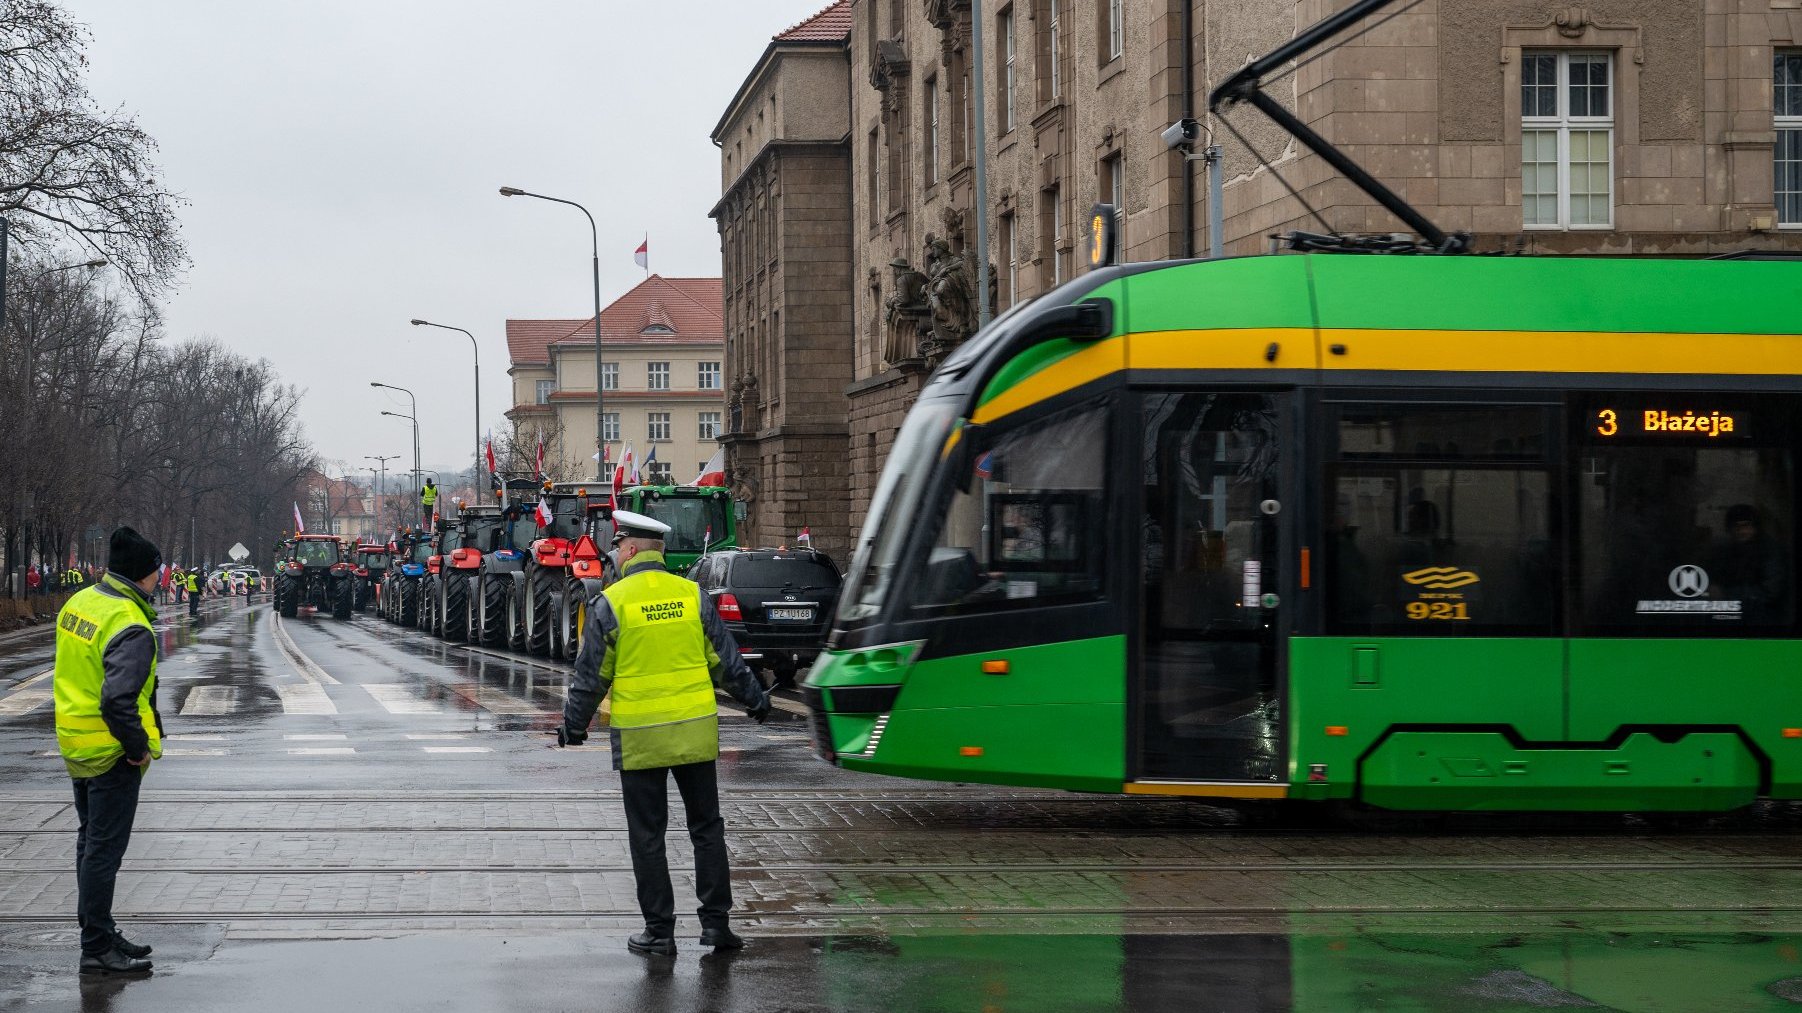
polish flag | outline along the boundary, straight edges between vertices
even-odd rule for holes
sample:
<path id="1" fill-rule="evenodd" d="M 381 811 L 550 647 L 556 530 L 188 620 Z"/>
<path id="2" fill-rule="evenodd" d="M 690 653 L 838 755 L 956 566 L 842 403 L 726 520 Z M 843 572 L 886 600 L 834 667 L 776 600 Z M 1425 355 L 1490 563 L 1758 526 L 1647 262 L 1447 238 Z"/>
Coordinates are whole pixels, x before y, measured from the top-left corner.
<path id="1" fill-rule="evenodd" d="M 488 469 L 493 476 L 497 471 L 497 465 L 492 443 L 492 434 L 490 433 L 487 438 L 484 452 L 486 462 Z"/>
<path id="2" fill-rule="evenodd" d="M 635 251 L 634 256 L 634 260 L 637 266 L 648 271 L 648 234 L 643 242 Z"/>
<path id="3" fill-rule="evenodd" d="M 549 528 L 554 517 L 545 497 L 541 493 L 541 497 L 534 512 L 535 521 L 539 528 Z"/>
<path id="4" fill-rule="evenodd" d="M 811 545 L 811 538 L 809 526 L 804 525 L 799 534 L 797 540 L 797 544 L 807 545 Z"/>
<path id="5" fill-rule="evenodd" d="M 615 470 L 613 481 L 614 494 L 616 498 L 622 493 L 624 488 L 633 478 L 633 452 L 630 444 L 628 444 L 620 461 Z"/>
<path id="6" fill-rule="evenodd" d="M 305 531 L 304 523 L 300 509 L 295 501 L 294 508 L 295 531 L 297 534 Z"/>
<path id="7" fill-rule="evenodd" d="M 722 447 L 717 449 L 704 466 L 699 475 L 689 484 L 699 487 L 722 487 L 726 486 L 724 451 Z"/>

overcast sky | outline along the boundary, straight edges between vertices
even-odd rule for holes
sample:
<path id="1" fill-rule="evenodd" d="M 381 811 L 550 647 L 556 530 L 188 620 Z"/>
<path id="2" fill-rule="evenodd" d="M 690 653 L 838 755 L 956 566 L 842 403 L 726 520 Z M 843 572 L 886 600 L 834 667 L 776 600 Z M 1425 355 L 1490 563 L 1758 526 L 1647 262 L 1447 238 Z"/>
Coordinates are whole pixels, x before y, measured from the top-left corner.
<path id="1" fill-rule="evenodd" d="M 159 142 L 164 180 L 191 203 L 181 214 L 194 266 L 165 310 L 170 337 L 215 336 L 248 356 L 268 358 L 286 380 L 303 387 L 306 430 L 322 456 L 360 468 L 364 455 L 411 454 L 408 423 L 379 416 L 382 409 L 406 410 L 406 397 L 368 387 L 372 379 L 412 388 L 418 394 L 424 466 L 466 468 L 475 440 L 471 347 L 462 334 L 408 326 L 414 316 L 467 328 L 480 339 L 482 425 L 499 428 L 510 402 L 503 320 L 509 317 L 585 317 L 591 314 L 590 233 L 574 208 L 496 194 L 504 184 L 582 202 L 598 219 L 604 304 L 643 279 L 631 255 L 648 232 L 652 270 L 666 276 L 718 276 L 718 235 L 706 213 L 719 197 L 719 157 L 707 134 L 773 34 L 825 6 L 828 0 L 509 0 L 313 0 L 273 3 L 216 0 L 64 0 L 91 29 L 90 83 L 100 103 L 125 106 Z"/>

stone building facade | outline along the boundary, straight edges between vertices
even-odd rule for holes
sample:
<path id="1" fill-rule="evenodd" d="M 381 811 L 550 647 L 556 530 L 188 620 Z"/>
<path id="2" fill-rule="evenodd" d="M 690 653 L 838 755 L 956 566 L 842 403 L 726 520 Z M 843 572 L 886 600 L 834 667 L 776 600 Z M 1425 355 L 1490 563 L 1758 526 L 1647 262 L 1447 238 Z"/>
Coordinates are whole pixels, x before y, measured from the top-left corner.
<path id="1" fill-rule="evenodd" d="M 646 481 L 683 483 L 693 480 L 715 452 L 725 423 L 724 335 L 721 314 L 721 281 L 713 278 L 665 278 L 655 273 L 601 311 L 603 386 L 608 459 L 617 462 L 629 446 L 639 464 L 654 452 L 655 458 L 641 474 Z M 513 405 L 506 414 L 525 434 L 544 433 L 548 468 L 555 476 L 576 480 L 596 475 L 596 439 L 594 321 L 589 319 L 508 319 L 506 323 Z"/>
<path id="2" fill-rule="evenodd" d="M 744 511 L 740 544 L 775 545 L 789 542 L 806 528 L 814 546 L 844 560 L 852 536 L 848 485 L 839 480 L 847 455 L 845 385 L 851 381 L 851 179 L 846 145 L 849 82 L 844 52 L 850 3 L 840 3 L 774 37 L 711 135 L 722 151 L 722 197 L 711 213 L 720 230 L 725 281 L 723 311 L 728 343 L 729 393 L 725 436 L 729 483 Z"/>
<path id="3" fill-rule="evenodd" d="M 762 304 L 790 319 L 820 298 L 850 319 L 831 355 L 850 354 L 850 377 L 837 404 L 846 414 L 850 531 L 856 531 L 898 425 L 932 368 L 971 328 L 979 278 L 986 273 L 997 312 L 1048 290 L 1077 272 L 1074 227 L 1098 200 L 1118 207 L 1123 259 L 1141 261 L 1204 255 L 1208 249 L 1205 164 L 1166 147 L 1159 133 L 1187 115 L 1223 150 L 1222 246 L 1230 256 L 1266 252 L 1288 230 L 1392 233 L 1405 226 L 1251 108 L 1206 112 L 1213 85 L 1350 0 L 983 0 L 990 256 L 985 273 L 975 266 L 971 6 L 968 0 L 842 0 L 821 13 L 843 31 L 836 43 L 849 85 L 836 103 L 846 127 L 836 141 L 849 194 L 849 289 Z M 1477 249 L 1554 254 L 1710 255 L 1740 250 L 1802 250 L 1802 0 L 1423 0 L 1286 74 L 1273 74 L 1266 90 L 1448 231 L 1470 231 Z M 752 359 L 772 353 L 749 329 L 731 329 Z M 803 486 L 838 488 L 840 468 L 803 479 Z M 777 203 L 768 229 L 783 233 L 789 208 Z M 727 287 L 738 284 L 728 252 Z"/>

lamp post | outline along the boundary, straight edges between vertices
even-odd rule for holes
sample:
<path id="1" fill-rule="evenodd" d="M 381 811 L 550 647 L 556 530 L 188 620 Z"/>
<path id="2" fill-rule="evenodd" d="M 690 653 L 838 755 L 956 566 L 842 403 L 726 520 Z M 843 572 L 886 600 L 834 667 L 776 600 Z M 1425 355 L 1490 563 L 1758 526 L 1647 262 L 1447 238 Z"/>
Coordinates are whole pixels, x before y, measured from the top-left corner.
<path id="1" fill-rule="evenodd" d="M 410 400 L 412 415 L 404 415 L 383 411 L 382 415 L 391 415 L 408 419 L 413 422 L 413 450 L 415 479 L 417 482 L 420 472 L 420 449 L 416 416 L 417 415 L 416 400 L 412 392 L 408 389 L 379 382 L 370 382 L 372 387 L 391 389 L 407 394 Z"/>
<path id="2" fill-rule="evenodd" d="M 605 481 L 606 454 L 605 450 L 602 375 L 601 301 L 600 296 L 598 249 L 598 231 L 592 216 L 585 207 L 573 201 L 530 192 L 504 185 L 498 190 L 503 197 L 526 196 L 575 207 L 587 217 L 591 230 L 593 276 L 596 407 L 596 481 Z"/>
<path id="3" fill-rule="evenodd" d="M 471 339 L 475 360 L 474 374 L 475 380 L 475 436 L 474 469 L 472 476 L 479 476 L 482 453 L 479 382 L 479 346 L 473 334 L 462 328 L 435 323 L 420 319 L 413 319 L 409 322 L 415 326 L 425 326 L 462 332 Z"/>
<path id="4" fill-rule="evenodd" d="M 385 456 L 371 455 L 364 455 L 366 459 L 378 461 L 380 466 L 376 500 L 375 520 L 377 537 L 382 536 L 381 513 L 382 501 L 385 494 L 385 473 L 387 460 L 399 459 L 400 455 L 389 455 Z M 373 472 L 377 472 L 377 468 L 369 468 Z"/>

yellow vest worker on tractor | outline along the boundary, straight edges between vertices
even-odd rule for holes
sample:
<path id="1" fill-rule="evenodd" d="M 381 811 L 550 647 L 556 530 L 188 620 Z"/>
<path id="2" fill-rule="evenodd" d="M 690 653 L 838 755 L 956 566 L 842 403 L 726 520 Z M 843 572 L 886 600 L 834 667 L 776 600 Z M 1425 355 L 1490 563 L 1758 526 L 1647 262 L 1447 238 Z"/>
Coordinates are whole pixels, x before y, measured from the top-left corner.
<path id="1" fill-rule="evenodd" d="M 420 491 L 420 500 L 423 512 L 423 525 L 429 531 L 432 525 L 435 504 L 439 491 L 433 479 L 427 479 L 425 485 Z"/>
<path id="2" fill-rule="evenodd" d="M 148 600 L 163 561 L 157 548 L 131 528 L 123 526 L 111 533 L 107 573 L 95 584 L 73 595 L 58 615 L 54 671 L 55 731 L 60 752 L 71 777 L 79 826 L 76 840 L 77 918 L 81 930 L 82 974 L 142 973 L 151 970 L 150 947 L 131 943 L 120 933 L 112 915 L 115 880 L 130 839 L 142 777 L 153 758 L 161 757 L 162 726 L 155 704 L 157 648 L 151 624 L 157 614 Z"/>
<path id="3" fill-rule="evenodd" d="M 592 601 L 558 736 L 559 745 L 583 743 L 601 697 L 611 691 L 611 742 L 615 769 L 619 770 L 638 900 L 646 930 L 629 938 L 628 947 L 635 952 L 674 955 L 674 895 L 666 862 L 667 782 L 672 774 L 682 797 L 694 851 L 702 947 L 739 950 L 745 943 L 727 925 L 732 898 L 715 763 L 719 753 L 716 682 L 747 708 L 749 716 L 761 723 L 769 717 L 770 699 L 742 659 L 711 599 L 694 583 L 667 571 L 662 550 L 669 525 L 640 514 L 615 510 L 615 545 L 624 575 Z"/>

